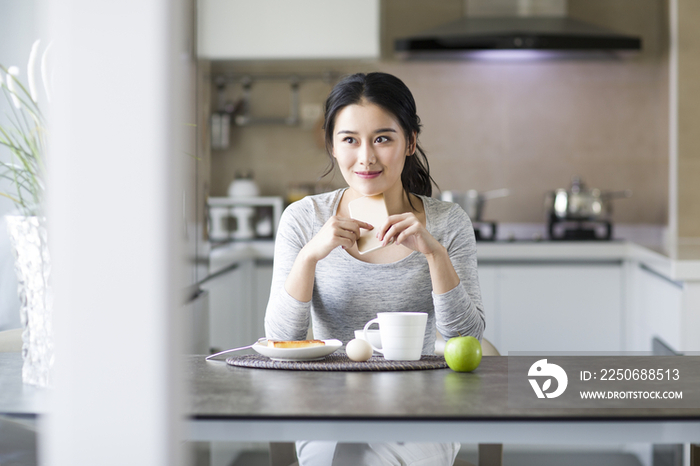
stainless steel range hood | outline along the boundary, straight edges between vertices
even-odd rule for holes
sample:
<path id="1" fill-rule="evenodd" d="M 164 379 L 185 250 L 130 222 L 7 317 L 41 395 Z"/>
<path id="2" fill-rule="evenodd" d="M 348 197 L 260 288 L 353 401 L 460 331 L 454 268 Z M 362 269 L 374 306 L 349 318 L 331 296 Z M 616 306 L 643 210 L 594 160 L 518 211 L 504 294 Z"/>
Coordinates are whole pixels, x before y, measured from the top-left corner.
<path id="1" fill-rule="evenodd" d="M 461 19 L 406 37 L 395 40 L 395 50 L 399 56 L 424 56 L 466 53 L 484 51 L 512 51 L 516 50 L 549 51 L 562 53 L 636 51 L 641 50 L 641 38 L 620 34 L 592 24 L 570 18 L 566 14 L 566 4 L 564 0 L 548 0 L 547 5 L 557 4 L 556 8 L 528 8 L 537 0 L 503 0 L 499 3 L 502 8 L 486 10 L 478 5 L 494 5 L 478 0 L 467 0 L 466 5 L 471 5 L 472 14 L 467 7 L 467 15 Z"/>

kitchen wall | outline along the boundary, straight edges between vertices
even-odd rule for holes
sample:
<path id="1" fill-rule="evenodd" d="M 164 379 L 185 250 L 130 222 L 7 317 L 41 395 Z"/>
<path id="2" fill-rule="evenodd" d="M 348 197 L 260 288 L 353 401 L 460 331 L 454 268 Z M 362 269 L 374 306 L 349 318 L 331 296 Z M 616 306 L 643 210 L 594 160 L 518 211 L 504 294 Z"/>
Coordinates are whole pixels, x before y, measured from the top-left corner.
<path id="1" fill-rule="evenodd" d="M 423 125 L 420 140 L 429 157 L 434 178 L 443 190 L 511 188 L 511 196 L 488 203 L 484 217 L 502 222 L 544 222 L 545 216 L 543 201 L 548 190 L 568 187 L 572 175 L 581 175 L 590 186 L 608 190 L 632 189 L 633 198 L 615 201 L 614 221 L 618 223 L 667 225 L 668 218 L 669 189 L 668 122 L 668 6 L 666 0 L 569 0 L 569 15 L 643 37 L 643 53 L 623 60 L 566 60 L 508 63 L 465 61 L 398 61 L 389 55 L 392 38 L 460 17 L 463 1 L 386 0 L 382 3 L 383 59 L 376 62 L 212 62 L 211 73 L 310 73 L 332 70 L 341 74 L 379 70 L 399 75 L 414 93 Z M 310 120 L 299 128 L 280 125 L 233 127 L 230 149 L 212 152 L 211 195 L 223 196 L 236 171 L 252 170 L 264 195 L 284 195 L 291 184 L 315 182 L 328 165 L 318 121 Z M 262 83 L 254 86 L 251 112 L 255 115 L 287 115 L 289 102 L 288 84 Z M 301 84 L 301 106 L 311 110 L 321 105 L 332 85 L 318 81 Z M 344 185 L 339 172 L 317 184 L 320 191 Z M 228 97 L 234 101 L 240 94 L 240 86 L 229 86 Z M 216 96 L 212 89 L 211 104 L 215 106 Z"/>
<path id="2" fill-rule="evenodd" d="M 684 243 L 693 245 L 697 248 L 700 244 L 700 175 L 700 135 L 697 129 L 700 122 L 700 79 L 700 57 L 697 52 L 700 48 L 700 35 L 697 26 L 700 15 L 700 2 L 689 0 L 681 0 L 677 2 L 679 7 L 678 18 L 678 149 L 677 167 L 677 184 L 678 234 L 681 245 Z M 700 260 L 700 252 L 695 252 L 689 259 Z"/>

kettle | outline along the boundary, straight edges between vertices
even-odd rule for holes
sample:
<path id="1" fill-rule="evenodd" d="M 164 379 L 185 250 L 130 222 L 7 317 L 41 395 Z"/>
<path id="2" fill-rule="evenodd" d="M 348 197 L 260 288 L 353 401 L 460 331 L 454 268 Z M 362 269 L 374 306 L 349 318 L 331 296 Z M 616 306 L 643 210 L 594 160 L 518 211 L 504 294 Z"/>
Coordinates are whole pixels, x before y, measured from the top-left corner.
<path id="1" fill-rule="evenodd" d="M 255 181 L 254 181 L 252 172 L 248 172 L 246 173 L 236 173 L 234 179 L 230 184 L 227 191 L 228 197 L 237 198 L 255 197 L 259 195 L 259 189 Z"/>

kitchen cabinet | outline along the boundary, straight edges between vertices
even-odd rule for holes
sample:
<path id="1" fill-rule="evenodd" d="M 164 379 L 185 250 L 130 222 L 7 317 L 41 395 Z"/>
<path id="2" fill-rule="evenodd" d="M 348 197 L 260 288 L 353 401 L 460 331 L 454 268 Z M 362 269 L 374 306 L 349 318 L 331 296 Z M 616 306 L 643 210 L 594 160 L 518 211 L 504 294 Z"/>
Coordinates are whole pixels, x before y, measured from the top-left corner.
<path id="1" fill-rule="evenodd" d="M 260 259 L 255 261 L 255 270 L 254 297 L 253 306 L 255 319 L 254 324 L 254 328 L 259 336 L 264 336 L 264 317 L 269 299 L 272 280 L 273 260 Z"/>
<path id="2" fill-rule="evenodd" d="M 250 309 L 251 294 L 249 292 L 251 284 L 247 283 L 252 271 L 252 260 L 237 263 L 220 272 L 201 286 L 209 292 L 210 336 L 210 344 L 214 351 L 218 351 L 252 343 L 248 342 L 249 326 L 249 312 L 242 311 Z"/>
<path id="3" fill-rule="evenodd" d="M 630 266 L 633 279 L 631 282 L 632 300 L 630 304 L 631 313 L 629 321 L 630 333 L 629 338 L 631 351 L 652 351 L 652 339 L 656 337 L 675 350 L 682 349 L 681 336 L 682 325 L 681 320 L 681 313 L 683 294 L 683 284 L 672 280 L 650 269 L 639 263 L 632 263 Z"/>
<path id="4" fill-rule="evenodd" d="M 234 263 L 230 267 L 223 269 L 202 285 L 209 293 L 210 346 L 216 350 L 222 350 L 247 345 L 264 336 L 264 317 L 270 290 L 272 275 L 272 261 L 264 259 L 246 259 Z"/>
<path id="5" fill-rule="evenodd" d="M 497 300 L 498 276 L 498 268 L 496 267 L 480 264 L 478 267 L 478 272 L 481 295 L 484 308 L 486 326 L 484 332 L 483 336 L 489 340 L 503 354 L 501 347 L 498 343 L 499 339 L 499 329 L 496 311 Z"/>
<path id="6" fill-rule="evenodd" d="M 486 319 L 485 335 L 502 354 L 519 351 L 545 352 L 584 351 L 650 351 L 652 338 L 657 337 L 676 350 L 683 350 L 681 339 L 682 326 L 683 285 L 646 265 L 657 264 L 659 257 L 636 246 L 620 243 L 575 245 L 534 244 L 479 245 L 479 278 Z M 232 243 L 231 248 L 219 248 L 214 251 L 211 262 L 215 276 L 203 286 L 210 291 L 211 346 L 223 349 L 249 344 L 264 334 L 264 319 L 272 276 L 272 242 L 253 245 Z"/>
<path id="7" fill-rule="evenodd" d="M 621 262 L 581 263 L 479 263 L 479 275 L 487 322 L 485 336 L 504 354 L 513 351 L 621 351 L 623 347 L 624 289 L 623 268 Z"/>
<path id="8" fill-rule="evenodd" d="M 657 248 L 624 241 L 562 242 L 481 242 L 477 244 L 480 279 L 487 321 L 485 334 L 501 352 L 516 351 L 621 351 L 648 352 L 652 350 L 652 340 L 656 337 L 676 352 L 697 351 L 699 314 L 697 304 L 700 300 L 700 261 L 682 261 L 670 258 Z"/>
<path id="9" fill-rule="evenodd" d="M 284 0 L 198 0 L 198 55 L 202 58 L 214 60 L 309 59 L 357 59 L 378 58 L 380 54 L 380 9 L 379 0 L 345 0 L 337 1 L 317 0 L 296 0 L 292 2 Z"/>

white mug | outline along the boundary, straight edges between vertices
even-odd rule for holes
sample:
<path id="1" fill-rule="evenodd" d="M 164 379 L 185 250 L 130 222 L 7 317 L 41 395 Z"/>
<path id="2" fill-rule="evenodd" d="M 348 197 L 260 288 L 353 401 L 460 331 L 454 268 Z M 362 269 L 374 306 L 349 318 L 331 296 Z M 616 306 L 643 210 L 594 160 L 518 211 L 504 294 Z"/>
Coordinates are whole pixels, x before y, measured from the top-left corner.
<path id="1" fill-rule="evenodd" d="M 421 356 L 428 313 L 418 312 L 386 312 L 377 314 L 377 318 L 371 320 L 364 325 L 365 338 L 370 344 L 374 350 L 383 354 L 386 360 L 419 360 Z M 382 348 L 378 348 L 373 345 L 368 334 L 368 328 L 376 322 L 379 326 Z"/>

